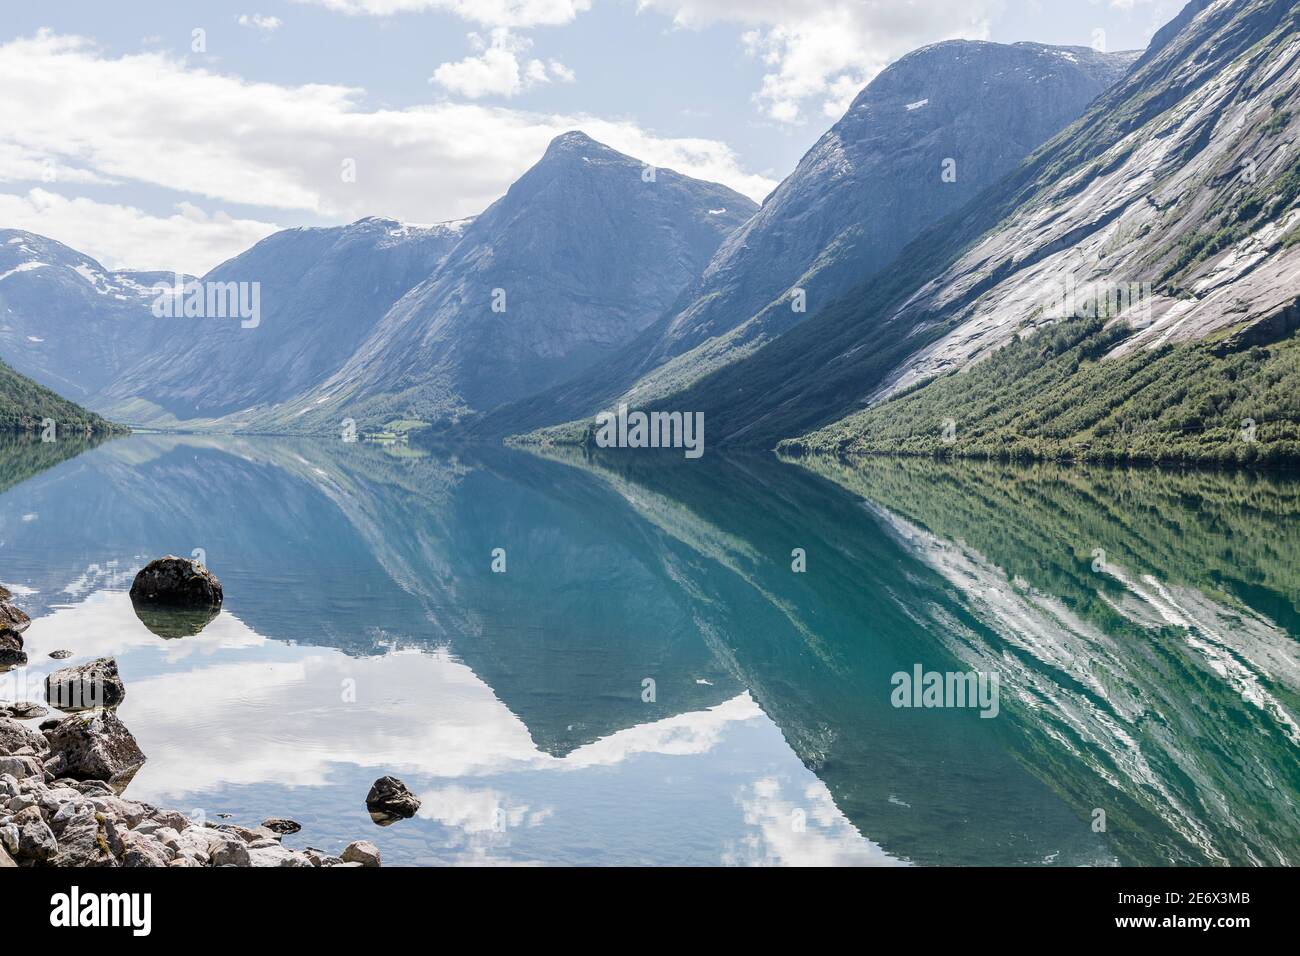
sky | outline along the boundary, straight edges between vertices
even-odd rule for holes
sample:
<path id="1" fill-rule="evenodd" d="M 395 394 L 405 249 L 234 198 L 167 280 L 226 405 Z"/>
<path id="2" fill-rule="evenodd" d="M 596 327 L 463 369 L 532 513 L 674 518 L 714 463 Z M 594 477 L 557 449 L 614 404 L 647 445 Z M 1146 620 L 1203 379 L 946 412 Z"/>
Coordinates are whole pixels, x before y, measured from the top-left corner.
<path id="1" fill-rule="evenodd" d="M 277 0 L 17 3 L 7 0 L 0 34 L 0 226 L 44 234 L 100 260 L 107 267 L 203 273 L 280 228 L 341 224 L 374 214 L 417 224 L 459 219 L 482 211 L 540 157 L 552 137 L 574 128 L 652 165 L 719 182 L 761 201 L 881 68 L 915 48 L 949 38 L 1024 41 L 1138 50 L 1180 9 L 1183 0 Z"/>

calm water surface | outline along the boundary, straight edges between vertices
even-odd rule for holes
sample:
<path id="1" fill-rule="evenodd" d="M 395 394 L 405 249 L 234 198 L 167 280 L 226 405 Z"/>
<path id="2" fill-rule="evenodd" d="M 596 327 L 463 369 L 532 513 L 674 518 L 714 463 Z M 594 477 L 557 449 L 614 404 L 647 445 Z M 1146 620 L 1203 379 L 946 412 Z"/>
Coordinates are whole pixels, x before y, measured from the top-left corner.
<path id="1" fill-rule="evenodd" d="M 305 824 L 287 844 L 335 849 L 356 838 L 372 839 L 390 864 L 1295 864 L 1300 861 L 1300 484 L 1222 475 L 888 462 L 800 466 L 763 455 L 698 459 L 476 449 L 441 455 L 344 443 L 134 436 L 75 453 L 32 444 L 0 446 L 0 577 L 31 615 L 28 667 L 0 675 L 0 698 L 39 699 L 50 650 L 69 649 L 75 662 L 115 655 L 129 690 L 119 713 L 150 757 L 126 795 L 251 825 L 276 814 Z M 225 608 L 197 632 L 137 617 L 125 590 L 148 558 L 198 549 L 226 587 Z M 975 709 L 899 709 L 891 705 L 892 674 L 923 670 L 998 673 L 999 715 L 983 720 Z M 381 773 L 400 775 L 424 802 L 418 818 L 380 829 L 363 807 L 369 784 Z M 506 573 L 492 573 L 494 549 L 505 549 Z M 807 571 L 791 571 L 793 549 L 806 553 Z"/>

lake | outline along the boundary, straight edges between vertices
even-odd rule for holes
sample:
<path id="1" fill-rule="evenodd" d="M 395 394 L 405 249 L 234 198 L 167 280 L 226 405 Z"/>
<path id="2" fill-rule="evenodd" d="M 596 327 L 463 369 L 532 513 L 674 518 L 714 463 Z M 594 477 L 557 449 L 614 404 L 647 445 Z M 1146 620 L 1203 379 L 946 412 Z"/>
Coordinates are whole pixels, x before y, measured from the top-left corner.
<path id="1" fill-rule="evenodd" d="M 59 665 L 115 656 L 128 690 L 119 713 L 149 757 L 126 796 L 246 825 L 285 815 L 304 825 L 285 845 L 333 850 L 369 838 L 390 864 L 1099 865 L 1300 864 L 1300 483 L 1275 477 L 917 461 L 785 462 L 773 456 L 489 448 L 436 452 L 344 442 L 136 435 L 95 446 L 0 445 L 0 578 L 31 616 L 28 667 L 0 674 L 0 699 L 42 699 L 41 678 Z M 138 616 L 126 592 L 142 564 L 166 553 L 201 556 L 225 586 L 225 605 L 215 619 L 176 623 Z M 900 683 L 934 673 L 995 680 L 996 708 L 942 694 L 929 706 L 900 706 Z M 418 817 L 380 828 L 363 805 L 372 780 L 399 775 L 423 800 Z"/>

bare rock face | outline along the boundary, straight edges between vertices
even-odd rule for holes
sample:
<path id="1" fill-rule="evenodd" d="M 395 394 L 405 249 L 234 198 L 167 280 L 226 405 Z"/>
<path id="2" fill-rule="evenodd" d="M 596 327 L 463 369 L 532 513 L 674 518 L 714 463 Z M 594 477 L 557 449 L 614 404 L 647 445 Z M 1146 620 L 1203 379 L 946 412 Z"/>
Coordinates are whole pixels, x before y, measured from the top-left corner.
<path id="1" fill-rule="evenodd" d="M 0 627 L 0 667 L 11 667 L 25 665 L 29 659 L 23 650 L 24 642 L 20 632 L 8 626 Z"/>
<path id="2" fill-rule="evenodd" d="M 223 589 L 217 577 L 196 561 L 169 555 L 150 562 L 136 576 L 130 590 L 130 597 L 134 603 L 160 605 L 185 608 L 218 608 L 223 602 Z"/>
<path id="3" fill-rule="evenodd" d="M 45 685 L 47 699 L 51 705 L 63 711 L 74 712 L 98 708 L 110 708 L 118 706 L 125 697 L 125 687 L 118 673 L 116 661 L 111 658 L 100 658 L 85 664 L 65 667 L 46 676 Z"/>
<path id="4" fill-rule="evenodd" d="M 79 714 L 68 717 L 46 734 L 53 760 L 59 762 L 62 775 L 78 780 L 99 780 L 107 782 L 120 792 L 144 763 L 146 758 L 133 736 L 119 718 L 111 710 L 89 714 Z"/>

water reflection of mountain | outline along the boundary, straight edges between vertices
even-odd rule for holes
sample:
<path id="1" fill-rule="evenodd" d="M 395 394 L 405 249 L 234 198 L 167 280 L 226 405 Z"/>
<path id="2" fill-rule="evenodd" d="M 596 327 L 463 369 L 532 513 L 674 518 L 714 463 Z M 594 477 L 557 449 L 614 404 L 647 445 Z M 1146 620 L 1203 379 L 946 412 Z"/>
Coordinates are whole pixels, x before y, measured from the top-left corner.
<path id="1" fill-rule="evenodd" d="M 651 521 L 731 569 L 788 618 L 785 630 L 767 644 L 752 631 L 728 635 L 741 677 L 863 832 L 892 852 L 927 862 L 1010 861 L 1058 845 L 1043 855 L 1074 863 L 1097 851 L 1067 828 L 1086 828 L 1095 808 L 1107 811 L 1106 847 L 1121 863 L 1294 863 L 1300 835 L 1300 774 L 1295 727 L 1299 667 L 1294 633 L 1279 625 L 1295 614 L 1295 487 L 1290 483 L 1206 475 L 1030 472 L 880 461 L 854 468 L 820 465 L 851 497 L 816 477 L 761 458 L 689 468 L 628 455 L 568 459 L 603 478 Z M 890 673 L 917 660 L 930 668 L 996 670 L 1003 675 L 1003 719 L 964 721 L 879 706 Z M 941 795 L 929 807 L 935 831 L 909 831 L 921 814 L 893 819 L 880 798 L 918 805 L 908 787 Z M 950 826 L 967 819 L 990 831 L 987 845 L 963 830 L 945 846 L 937 827 L 945 815 Z M 1011 760 L 1069 811 L 1065 822 L 1003 760 Z M 806 548 L 808 573 L 790 573 L 789 548 Z M 1105 548 L 1104 574 L 1091 571 L 1095 548 Z M 1000 807 L 1015 806 L 1017 822 L 997 819 Z M 735 546 L 719 551 L 723 530 Z"/>
<path id="2" fill-rule="evenodd" d="M 1002 666 L 1023 733 L 1022 760 L 1078 805 L 1106 808 L 1115 846 L 1136 862 L 1295 864 L 1300 843 L 1300 650 L 1297 646 L 1300 482 L 1219 474 L 1003 467 L 997 464 L 902 462 L 879 459 L 853 465 L 812 461 L 811 467 L 867 500 L 899 543 L 955 587 L 988 631 L 955 626 L 939 630 L 954 654 L 973 667 Z"/>
<path id="3" fill-rule="evenodd" d="M 489 684 L 549 753 L 564 753 L 618 730 L 721 703 L 740 692 L 692 628 L 692 604 L 635 535 L 612 533 L 591 520 L 587 476 L 519 454 L 517 471 L 430 457 L 394 455 L 374 446 L 138 435 L 55 468 L 23 487 L 22 508 L 33 519 L 23 522 L 16 499 L 0 497 L 0 526 L 11 530 L 3 573 L 34 592 L 23 599 L 34 615 L 105 586 L 125 589 L 143 559 L 164 552 L 187 554 L 200 547 L 226 586 L 226 611 L 267 637 L 367 654 L 393 646 L 449 647 Z M 491 573 L 492 550 L 506 548 L 507 574 Z M 645 700 L 644 679 L 654 680 L 654 700 Z M 49 554 L 64 556 L 66 565 L 49 564 Z"/>
<path id="4" fill-rule="evenodd" d="M 714 706 L 748 690 L 859 831 L 892 855 L 922 863 L 1295 862 L 1297 840 L 1297 606 L 1293 487 L 1269 480 L 869 462 L 855 469 L 821 463 L 822 475 L 763 456 L 706 460 L 490 449 L 426 456 L 356 444 L 132 436 L 55 465 L 0 496 L 0 576 L 25 587 L 22 600 L 36 614 L 108 586 L 123 589 L 144 557 L 201 548 L 226 585 L 226 610 L 261 636 L 366 655 L 393 647 L 447 648 L 488 684 L 544 751 L 560 755 L 624 729 Z M 1002 715 L 989 721 L 968 710 L 896 710 L 889 703 L 890 675 L 919 663 L 929 670 L 995 669 L 1003 676 Z M 1091 831 L 1093 808 L 1107 810 L 1107 833 Z M 505 548 L 507 573 L 492 573 L 492 549 Z M 791 549 L 805 549 L 807 572 L 791 571 Z M 656 681 L 654 702 L 642 700 L 643 679 Z M 1091 570 L 1095 548 L 1106 550 L 1103 572 Z"/>

